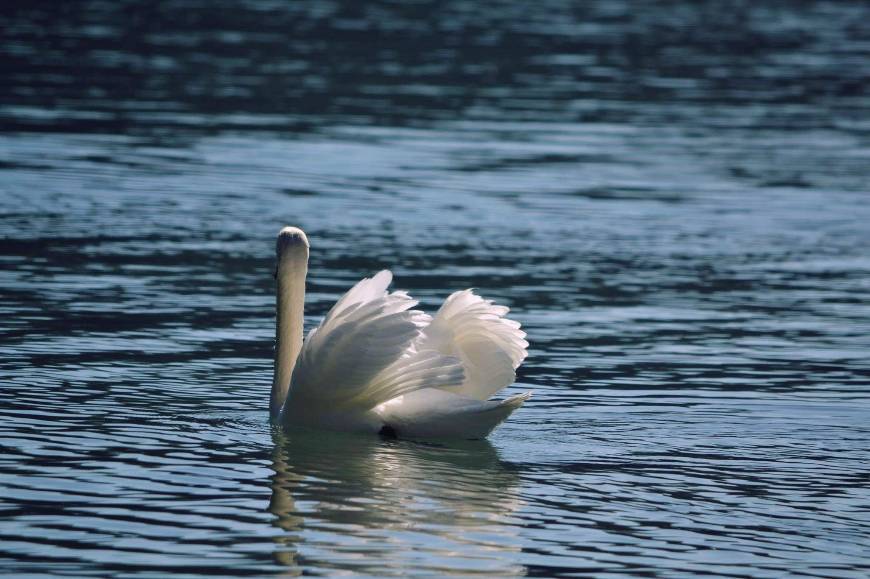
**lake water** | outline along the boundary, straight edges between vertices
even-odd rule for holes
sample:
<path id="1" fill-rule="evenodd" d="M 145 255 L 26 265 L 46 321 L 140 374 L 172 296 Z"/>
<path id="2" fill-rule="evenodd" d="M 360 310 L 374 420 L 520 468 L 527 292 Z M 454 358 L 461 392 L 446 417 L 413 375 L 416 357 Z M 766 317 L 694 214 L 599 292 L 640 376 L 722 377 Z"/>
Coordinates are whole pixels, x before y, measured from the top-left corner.
<path id="1" fill-rule="evenodd" d="M 865 2 L 337 2 L 93 2 L 5 5 L 0 17 L 0 569 L 16 576 L 161 577 L 303 574 L 609 576 L 866 577 L 870 568 L 870 6 Z M 532 389 L 535 396 L 485 442 L 439 443 L 275 431 L 267 420 L 274 319 L 273 236 L 286 223 L 304 227 L 312 244 L 306 324 L 315 325 L 338 296 L 360 278 L 385 267 L 431 311 L 451 290 L 469 287 L 510 307 L 529 334 L 530 354 L 509 394 Z"/>

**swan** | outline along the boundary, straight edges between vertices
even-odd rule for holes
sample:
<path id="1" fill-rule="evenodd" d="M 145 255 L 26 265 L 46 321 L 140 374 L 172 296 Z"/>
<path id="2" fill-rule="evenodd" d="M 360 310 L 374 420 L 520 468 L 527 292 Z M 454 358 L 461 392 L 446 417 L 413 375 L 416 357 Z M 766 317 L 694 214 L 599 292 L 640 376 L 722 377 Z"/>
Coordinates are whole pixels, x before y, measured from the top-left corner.
<path id="1" fill-rule="evenodd" d="M 378 433 L 401 437 L 483 439 L 531 396 L 530 391 L 501 400 L 488 399 L 514 381 L 516 369 L 527 355 L 528 343 L 519 323 L 504 317 L 508 310 L 467 290 L 452 293 L 433 317 L 412 308 L 419 303 L 403 291 L 387 291 L 393 276 L 387 269 L 359 282 L 338 300 L 322 321 L 303 341 L 303 313 L 309 253 L 309 239 L 300 228 L 286 226 L 279 232 L 276 244 L 277 317 L 274 373 L 270 401 L 271 421 L 286 427 L 300 426 L 342 431 Z"/>

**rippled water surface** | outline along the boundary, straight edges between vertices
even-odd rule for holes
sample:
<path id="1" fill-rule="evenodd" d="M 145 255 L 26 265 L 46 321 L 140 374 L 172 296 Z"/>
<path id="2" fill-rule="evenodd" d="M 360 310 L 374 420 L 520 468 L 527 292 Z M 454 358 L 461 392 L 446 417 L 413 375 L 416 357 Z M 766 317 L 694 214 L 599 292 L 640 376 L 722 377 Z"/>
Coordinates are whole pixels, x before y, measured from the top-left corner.
<path id="1" fill-rule="evenodd" d="M 0 11 L 0 564 L 11 575 L 144 577 L 209 575 L 478 573 L 485 575 L 864 577 L 870 570 L 870 14 L 866 2 L 293 2 L 168 2 L 15 3 Z M 285 223 L 305 227 L 313 244 L 306 323 L 312 326 L 354 281 L 386 266 L 430 310 L 454 289 L 470 287 L 510 307 L 529 333 L 530 355 L 509 394 L 533 388 L 535 396 L 487 441 L 447 444 L 274 431 L 267 422 L 273 333 L 273 238 Z"/>

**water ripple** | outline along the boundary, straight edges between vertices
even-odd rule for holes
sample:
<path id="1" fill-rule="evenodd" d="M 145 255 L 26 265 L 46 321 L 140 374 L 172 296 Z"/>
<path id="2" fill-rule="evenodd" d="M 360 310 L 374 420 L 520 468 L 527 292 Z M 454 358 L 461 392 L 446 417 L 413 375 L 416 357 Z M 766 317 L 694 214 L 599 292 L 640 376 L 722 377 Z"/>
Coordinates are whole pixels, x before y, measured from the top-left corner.
<path id="1" fill-rule="evenodd" d="M 776 5 L 665 2 L 446 2 L 442 4 L 247 1 L 230 5 L 172 0 L 141 7 L 130 2 L 19 6 L 1 9 L 0 193 L 0 565 L 14 576 L 262 576 L 276 574 L 621 576 L 862 577 L 869 571 L 870 323 L 867 93 L 870 57 L 867 3 L 819 1 Z M 305 228 L 312 243 L 306 326 L 316 325 L 337 297 L 359 278 L 384 267 L 430 311 L 454 289 L 469 287 L 510 306 L 529 334 L 530 354 L 511 393 L 532 389 L 535 397 L 487 442 L 443 444 L 272 431 L 266 419 L 273 336 L 273 235 L 288 222 Z"/>

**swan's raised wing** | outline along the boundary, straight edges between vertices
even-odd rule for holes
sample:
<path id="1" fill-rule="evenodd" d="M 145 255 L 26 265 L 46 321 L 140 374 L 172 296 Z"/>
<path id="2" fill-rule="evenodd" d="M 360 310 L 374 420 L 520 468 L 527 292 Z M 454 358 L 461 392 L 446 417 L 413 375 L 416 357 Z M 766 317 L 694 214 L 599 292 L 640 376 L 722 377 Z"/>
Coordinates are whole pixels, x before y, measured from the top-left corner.
<path id="1" fill-rule="evenodd" d="M 284 410 L 291 408 L 299 412 L 326 412 L 337 413 L 366 410 L 395 397 L 428 386 L 456 386 L 462 383 L 464 376 L 459 359 L 433 351 L 420 351 L 416 346 L 422 331 L 431 321 L 431 317 L 420 311 L 412 309 L 418 303 L 403 292 L 387 292 L 393 274 L 385 270 L 370 278 L 363 279 L 338 301 L 319 326 L 310 332 L 304 343 L 294 368 Z"/>
<path id="2" fill-rule="evenodd" d="M 472 290 L 457 291 L 449 296 L 424 332 L 421 348 L 431 348 L 445 355 L 460 358 L 466 377 L 461 385 L 444 387 L 441 389 L 478 400 L 485 400 L 513 382 L 516 376 L 515 370 L 526 357 L 528 344 L 518 322 L 505 318 L 510 308 L 497 305 L 474 294 Z"/>

